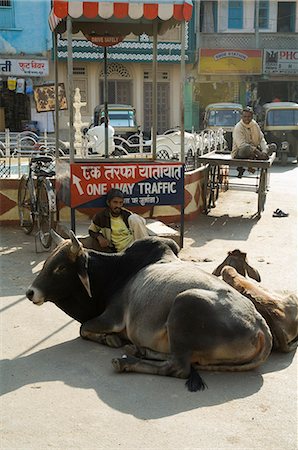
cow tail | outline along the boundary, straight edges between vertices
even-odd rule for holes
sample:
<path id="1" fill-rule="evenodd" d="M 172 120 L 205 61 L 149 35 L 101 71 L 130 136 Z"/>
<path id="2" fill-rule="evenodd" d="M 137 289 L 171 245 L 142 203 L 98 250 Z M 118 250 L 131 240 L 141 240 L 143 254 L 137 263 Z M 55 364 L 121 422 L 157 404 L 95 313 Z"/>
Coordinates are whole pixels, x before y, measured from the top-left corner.
<path id="1" fill-rule="evenodd" d="M 206 389 L 204 388 L 208 388 L 207 384 L 203 380 L 198 372 L 195 368 L 195 367 L 191 365 L 191 368 L 189 377 L 185 383 L 185 385 L 188 389 L 191 392 L 195 392 L 199 390 L 202 391 Z"/>

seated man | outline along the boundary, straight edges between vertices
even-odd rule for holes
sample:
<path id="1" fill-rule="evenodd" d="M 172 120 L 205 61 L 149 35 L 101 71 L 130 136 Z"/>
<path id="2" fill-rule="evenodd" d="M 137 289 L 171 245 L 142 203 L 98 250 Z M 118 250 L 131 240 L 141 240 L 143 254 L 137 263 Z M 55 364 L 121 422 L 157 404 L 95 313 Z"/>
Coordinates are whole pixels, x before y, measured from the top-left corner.
<path id="1" fill-rule="evenodd" d="M 256 121 L 253 118 L 253 110 L 249 106 L 243 109 L 241 120 L 235 125 L 233 132 L 233 144 L 231 154 L 232 158 L 260 160 L 267 160 L 269 157 L 277 148 L 276 144 L 270 144 L 268 145 L 260 128 Z M 242 176 L 244 169 L 242 168 L 238 168 L 239 175 Z"/>
<path id="2" fill-rule="evenodd" d="M 92 147 L 93 153 L 97 153 L 102 156 L 106 155 L 105 154 L 105 118 L 101 117 L 100 121 L 100 125 L 94 127 L 89 129 L 86 134 L 89 139 L 90 139 L 90 143 Z M 115 150 L 114 135 L 114 128 L 108 123 L 108 151 L 109 155 Z"/>
<path id="3" fill-rule="evenodd" d="M 146 228 L 146 222 L 144 218 L 136 214 L 132 213 L 123 207 L 124 199 L 124 194 L 118 189 L 111 189 L 107 194 L 107 208 L 96 214 L 94 216 L 89 227 L 89 233 L 91 237 L 96 239 L 101 247 L 102 251 L 109 251 L 120 252 L 124 250 L 134 241 L 144 237 L 148 237 L 148 232 Z"/>

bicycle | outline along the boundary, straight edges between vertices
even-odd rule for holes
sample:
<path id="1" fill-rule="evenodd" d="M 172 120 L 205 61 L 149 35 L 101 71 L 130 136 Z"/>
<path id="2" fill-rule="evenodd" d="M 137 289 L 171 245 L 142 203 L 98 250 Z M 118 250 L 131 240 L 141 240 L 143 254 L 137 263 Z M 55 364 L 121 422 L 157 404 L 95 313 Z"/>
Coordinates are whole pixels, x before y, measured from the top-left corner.
<path id="1" fill-rule="evenodd" d="M 50 248 L 52 240 L 50 230 L 53 227 L 56 209 L 56 198 L 53 186 L 49 178 L 55 175 L 55 171 L 49 166 L 53 163 L 53 158 L 49 156 L 34 156 L 29 162 L 29 175 L 23 175 L 20 180 L 18 191 L 18 205 L 20 221 L 20 226 L 26 234 L 30 234 L 33 230 L 37 220 L 38 235 L 42 246 L 46 249 Z"/>

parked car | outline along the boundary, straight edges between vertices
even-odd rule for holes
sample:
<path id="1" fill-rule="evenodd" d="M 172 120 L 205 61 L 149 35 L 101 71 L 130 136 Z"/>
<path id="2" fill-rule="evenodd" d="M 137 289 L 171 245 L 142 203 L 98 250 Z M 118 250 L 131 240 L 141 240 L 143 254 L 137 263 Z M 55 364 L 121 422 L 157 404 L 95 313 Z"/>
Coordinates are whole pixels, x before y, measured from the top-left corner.
<path id="1" fill-rule="evenodd" d="M 156 136 L 156 155 L 157 159 L 166 160 L 181 160 L 181 131 L 178 129 L 171 129 L 162 134 Z M 199 144 L 198 143 L 197 135 L 191 133 L 185 132 L 184 136 L 184 146 L 185 158 L 189 158 L 194 157 L 198 149 Z M 151 140 L 147 140 L 149 141 L 145 141 L 145 147 L 151 148 Z"/>
<path id="2" fill-rule="evenodd" d="M 267 142 L 270 143 L 275 142 L 277 145 L 277 155 L 284 166 L 287 163 L 288 157 L 293 157 L 297 160 L 298 140 L 298 103 L 290 102 L 273 102 L 271 103 L 267 103 L 263 105 L 261 115 L 259 118 L 259 122 Z"/>
<path id="3" fill-rule="evenodd" d="M 224 102 L 220 103 L 214 103 L 207 105 L 205 111 L 203 125 L 205 129 L 212 130 L 216 131 L 220 129 L 223 129 L 225 133 L 225 139 L 227 143 L 227 149 L 231 152 L 232 144 L 232 135 L 233 129 L 236 123 L 240 121 L 243 108 L 241 104 L 237 103 L 227 103 Z"/>
<path id="4" fill-rule="evenodd" d="M 139 127 L 137 123 L 136 116 L 136 112 L 134 108 L 130 105 L 118 104 L 108 104 L 108 113 L 110 125 L 114 128 L 115 132 L 115 136 L 119 136 L 126 139 L 130 136 L 135 134 L 139 132 Z M 92 126 L 96 126 L 100 123 L 100 118 L 104 116 L 104 105 L 98 105 L 94 110 L 94 115 L 93 122 Z"/>

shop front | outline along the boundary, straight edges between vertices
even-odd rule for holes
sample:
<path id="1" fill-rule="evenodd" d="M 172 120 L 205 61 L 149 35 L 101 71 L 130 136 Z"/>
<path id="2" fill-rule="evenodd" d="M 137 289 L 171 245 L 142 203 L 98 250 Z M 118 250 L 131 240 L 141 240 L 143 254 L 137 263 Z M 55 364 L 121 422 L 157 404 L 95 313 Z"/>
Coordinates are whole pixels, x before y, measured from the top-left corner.
<path id="1" fill-rule="evenodd" d="M 196 82 L 196 90 L 200 100 L 201 118 L 204 114 L 204 110 L 208 104 L 218 102 L 234 102 L 252 106 L 257 114 L 263 103 L 275 101 L 298 101 L 298 51 L 291 49 L 278 50 L 274 49 L 254 50 L 201 49 Z"/>
<path id="2" fill-rule="evenodd" d="M 49 75 L 49 64 L 48 59 L 32 58 L 29 59 L 5 57 L 0 59 L 0 131 L 4 131 L 6 127 L 13 131 L 22 131 L 28 129 L 35 132 L 39 132 L 39 128 L 36 120 L 32 120 L 32 116 L 35 111 L 33 96 L 34 86 L 41 83 L 42 80 Z"/>
<path id="3" fill-rule="evenodd" d="M 263 56 L 263 75 L 258 84 L 258 95 L 261 104 L 274 101 L 289 101 L 298 102 L 298 50 L 288 49 L 279 50 L 273 49 L 265 49 Z"/>
<path id="4" fill-rule="evenodd" d="M 211 103 L 221 102 L 238 103 L 245 105 L 249 104 L 253 105 L 257 100 L 257 80 L 260 76 L 262 72 L 262 51 L 260 50 L 201 49 L 198 67 L 197 85 L 196 88 L 199 94 L 200 99 L 201 119 L 201 126 L 203 126 L 202 120 L 206 106 Z"/>

